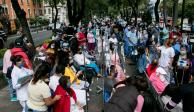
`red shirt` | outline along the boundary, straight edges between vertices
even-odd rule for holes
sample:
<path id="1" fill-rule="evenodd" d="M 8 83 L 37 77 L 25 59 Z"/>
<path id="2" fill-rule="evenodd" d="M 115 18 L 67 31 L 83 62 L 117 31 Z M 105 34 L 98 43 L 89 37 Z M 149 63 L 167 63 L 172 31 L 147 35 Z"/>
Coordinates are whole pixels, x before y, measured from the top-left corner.
<path id="1" fill-rule="evenodd" d="M 85 45 L 86 39 L 85 34 L 82 32 L 78 32 L 78 41 L 80 46 Z"/>
<path id="2" fill-rule="evenodd" d="M 150 77 L 152 73 L 156 72 L 157 67 L 153 68 L 151 67 L 154 65 L 150 64 L 146 70 L 146 71 L 148 75 L 148 77 Z"/>
<path id="3" fill-rule="evenodd" d="M 180 38 L 182 36 L 181 32 L 176 32 L 172 31 L 171 33 L 170 31 L 169 39 L 173 39 L 175 34 L 176 36 L 177 34 L 177 38 Z"/>
<path id="4" fill-rule="evenodd" d="M 71 104 L 70 99 L 71 96 L 67 93 L 67 91 L 63 89 L 60 85 L 58 85 L 55 92 L 55 95 L 61 95 L 61 99 L 54 104 L 53 112 L 70 112 L 70 108 Z M 76 95 L 73 89 L 71 89 L 72 91 L 72 96 L 76 103 L 77 100 Z"/>

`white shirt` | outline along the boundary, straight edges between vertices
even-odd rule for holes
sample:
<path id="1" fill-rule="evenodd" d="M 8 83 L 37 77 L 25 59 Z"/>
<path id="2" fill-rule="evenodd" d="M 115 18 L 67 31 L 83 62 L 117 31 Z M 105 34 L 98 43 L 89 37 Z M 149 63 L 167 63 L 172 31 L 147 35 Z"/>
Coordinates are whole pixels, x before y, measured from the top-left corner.
<path id="1" fill-rule="evenodd" d="M 49 86 L 54 92 L 59 84 L 59 82 L 60 76 L 54 75 L 50 77 Z"/>
<path id="2" fill-rule="evenodd" d="M 175 56 L 175 52 L 173 48 L 172 47 L 166 48 L 165 46 L 161 46 L 159 49 L 161 50 L 161 56 L 159 60 L 159 65 L 162 67 L 169 67 L 170 66 L 170 62 L 173 57 Z"/>
<path id="3" fill-rule="evenodd" d="M 82 54 L 75 54 L 74 57 L 74 61 L 75 61 L 79 64 L 77 65 L 81 65 L 90 64 L 90 60 L 87 58 Z M 85 58 L 85 59 L 84 60 L 84 58 Z M 84 63 L 84 61 L 85 61 L 85 62 Z"/>
<path id="4" fill-rule="evenodd" d="M 20 68 L 14 65 L 14 67 L 11 74 L 12 80 L 12 84 L 14 89 L 16 89 L 17 99 L 21 101 L 26 101 L 28 98 L 27 90 L 28 84 L 21 86 L 21 84 L 18 84 L 18 81 L 19 79 L 28 75 L 32 75 L 33 73 L 33 71 L 29 69 L 24 68 L 24 67 L 20 69 Z"/>
<path id="5" fill-rule="evenodd" d="M 114 43 L 116 46 L 118 42 L 117 38 L 110 38 L 109 41 L 110 43 Z"/>

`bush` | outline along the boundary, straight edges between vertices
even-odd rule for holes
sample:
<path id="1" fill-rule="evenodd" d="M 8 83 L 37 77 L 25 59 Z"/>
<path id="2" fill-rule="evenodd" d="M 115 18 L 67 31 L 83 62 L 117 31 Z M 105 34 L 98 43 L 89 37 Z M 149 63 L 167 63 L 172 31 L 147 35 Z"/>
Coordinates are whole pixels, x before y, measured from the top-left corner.
<path id="1" fill-rule="evenodd" d="M 0 58 L 3 58 L 5 51 L 6 53 L 7 48 L 3 48 L 5 49 L 1 49 L 0 52 Z"/>
<path id="2" fill-rule="evenodd" d="M 52 40 L 53 39 L 47 39 L 42 43 L 50 43 Z"/>
<path id="3" fill-rule="evenodd" d="M 36 27 L 47 26 L 49 24 L 49 20 L 38 17 L 34 17 L 36 18 L 30 18 L 30 25 Z"/>

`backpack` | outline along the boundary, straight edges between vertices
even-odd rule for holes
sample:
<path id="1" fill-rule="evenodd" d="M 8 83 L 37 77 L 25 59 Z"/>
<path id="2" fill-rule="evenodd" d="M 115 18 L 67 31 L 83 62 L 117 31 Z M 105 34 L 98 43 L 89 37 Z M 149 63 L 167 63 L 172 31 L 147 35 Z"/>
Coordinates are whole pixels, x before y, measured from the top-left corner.
<path id="1" fill-rule="evenodd" d="M 14 67 L 13 63 L 9 68 L 8 66 L 6 77 L 9 79 L 11 79 L 11 74 Z"/>

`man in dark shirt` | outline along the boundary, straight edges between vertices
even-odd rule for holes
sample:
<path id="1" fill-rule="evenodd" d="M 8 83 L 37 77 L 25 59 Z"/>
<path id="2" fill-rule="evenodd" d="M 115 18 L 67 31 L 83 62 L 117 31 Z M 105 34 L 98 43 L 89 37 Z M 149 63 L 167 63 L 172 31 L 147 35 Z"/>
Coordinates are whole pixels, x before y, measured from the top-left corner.
<path id="1" fill-rule="evenodd" d="M 183 105 L 183 111 L 186 112 L 194 112 L 194 73 L 192 73 L 191 78 L 191 82 L 188 84 L 187 84 L 180 86 L 181 87 L 177 90 L 177 94 L 172 97 L 170 101 L 166 104 L 166 110 L 170 111 L 172 109 L 180 102 L 182 101 Z"/>

